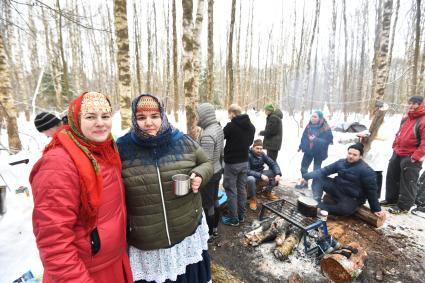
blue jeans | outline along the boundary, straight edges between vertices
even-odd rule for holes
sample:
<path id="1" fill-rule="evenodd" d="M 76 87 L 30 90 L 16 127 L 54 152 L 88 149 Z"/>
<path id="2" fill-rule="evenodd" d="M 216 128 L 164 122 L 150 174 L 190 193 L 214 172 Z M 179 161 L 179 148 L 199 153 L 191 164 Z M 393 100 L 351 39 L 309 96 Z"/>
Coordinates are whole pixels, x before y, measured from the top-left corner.
<path id="1" fill-rule="evenodd" d="M 256 185 L 259 180 L 260 182 L 260 179 L 256 179 L 256 178 L 252 176 L 248 176 L 247 179 L 247 191 L 248 197 L 251 197 L 256 195 Z M 269 181 L 264 192 L 271 192 L 274 186 L 275 186 L 275 182 L 274 179 L 275 175 L 272 170 L 265 170 L 261 173 L 266 176 L 269 177 Z"/>
<path id="2" fill-rule="evenodd" d="M 238 218 L 244 218 L 246 211 L 246 202 L 247 198 L 246 193 L 246 187 L 248 166 L 248 162 L 244 162 L 233 164 L 225 163 L 224 170 L 223 181 L 223 185 L 228 199 L 227 206 L 231 217 Z"/>

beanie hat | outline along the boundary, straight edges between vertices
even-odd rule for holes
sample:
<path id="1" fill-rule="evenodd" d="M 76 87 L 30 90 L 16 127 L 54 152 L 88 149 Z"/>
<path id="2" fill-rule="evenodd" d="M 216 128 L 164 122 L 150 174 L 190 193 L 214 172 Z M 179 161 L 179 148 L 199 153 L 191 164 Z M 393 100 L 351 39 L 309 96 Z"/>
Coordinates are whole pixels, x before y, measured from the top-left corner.
<path id="1" fill-rule="evenodd" d="M 416 104 L 421 104 L 424 98 L 423 96 L 422 96 L 417 95 L 410 97 L 408 101 L 409 102 Z"/>
<path id="2" fill-rule="evenodd" d="M 273 104 L 272 103 L 268 103 L 266 104 L 265 104 L 264 108 L 265 110 L 272 111 L 272 113 L 275 109 Z"/>
<path id="3" fill-rule="evenodd" d="M 142 111 L 149 112 L 160 112 L 160 106 L 156 99 L 150 96 L 144 95 L 143 95 L 138 102 L 137 107 L 137 112 L 144 112 Z"/>
<path id="4" fill-rule="evenodd" d="M 50 113 L 46 112 L 42 112 L 35 117 L 34 123 L 36 128 L 39 132 L 43 132 L 60 124 L 61 120 L 59 119 L 54 115 Z"/>
<path id="5" fill-rule="evenodd" d="M 80 115 L 83 115 L 87 113 L 112 113 L 112 109 L 110 104 L 108 100 L 105 95 L 102 94 L 97 92 L 88 92 L 84 94 L 84 95 L 81 102 Z"/>
<path id="6" fill-rule="evenodd" d="M 316 110 L 312 113 L 316 113 L 318 115 L 319 119 L 323 119 L 323 112 L 319 110 Z"/>
<path id="7" fill-rule="evenodd" d="M 261 139 L 256 139 L 255 141 L 254 139 L 253 146 L 253 147 L 257 146 L 261 146 L 262 148 L 263 144 L 263 143 Z"/>
<path id="8" fill-rule="evenodd" d="M 360 153 L 360 155 L 363 155 L 364 151 L 364 145 L 361 143 L 356 143 L 354 144 L 349 146 L 348 149 L 348 150 L 352 148 L 358 150 Z"/>

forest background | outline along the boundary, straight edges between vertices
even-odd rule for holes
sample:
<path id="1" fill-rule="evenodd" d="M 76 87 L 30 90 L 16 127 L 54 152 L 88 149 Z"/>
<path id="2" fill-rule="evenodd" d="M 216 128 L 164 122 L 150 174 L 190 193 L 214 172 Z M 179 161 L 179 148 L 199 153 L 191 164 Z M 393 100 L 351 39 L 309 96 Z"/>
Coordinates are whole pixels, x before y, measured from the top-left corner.
<path id="1" fill-rule="evenodd" d="M 198 103 L 209 101 L 219 109 L 225 109 L 232 103 L 239 103 L 245 110 L 254 107 L 259 110 L 267 102 L 272 102 L 291 115 L 301 113 L 298 123 L 303 128 L 304 113 L 313 109 L 328 109 L 330 118 L 336 113 L 342 113 L 345 121 L 351 113 L 368 115 L 372 121 L 370 129 L 372 141 L 385 115 L 402 112 L 407 98 L 412 95 L 424 95 L 425 48 L 424 31 L 425 21 L 423 0 L 378 0 L 374 1 L 318 0 L 245 0 L 159 0 L 116 0 L 94 1 L 72 0 L 0 0 L 0 126 L 7 129 L 9 150 L 15 152 L 21 149 L 16 117 L 21 113 L 29 120 L 41 111 L 52 111 L 61 115 L 65 114 L 68 102 L 83 91 L 90 90 L 102 92 L 110 97 L 115 111 L 120 111 L 122 129 L 130 126 L 130 101 L 139 93 L 155 93 L 163 98 L 169 112 L 178 121 L 178 113 L 185 113 L 188 133 L 194 136 L 196 127 L 195 111 Z"/>

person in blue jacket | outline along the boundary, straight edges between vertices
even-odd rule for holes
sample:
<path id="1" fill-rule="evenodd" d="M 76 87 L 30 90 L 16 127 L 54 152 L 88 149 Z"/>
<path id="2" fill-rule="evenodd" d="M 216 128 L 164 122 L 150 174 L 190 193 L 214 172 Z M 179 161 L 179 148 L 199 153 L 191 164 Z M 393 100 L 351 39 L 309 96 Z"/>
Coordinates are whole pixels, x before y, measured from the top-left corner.
<path id="1" fill-rule="evenodd" d="M 311 116 L 310 121 L 306 127 L 303 133 L 298 151 L 302 151 L 304 153 L 303 158 L 301 164 L 301 176 L 308 172 L 308 168 L 313 161 L 313 170 L 321 168 L 321 164 L 328 156 L 328 147 L 333 141 L 333 137 L 332 132 L 327 122 L 324 118 L 322 112 L 316 109 Z M 308 183 L 295 185 L 297 189 L 306 188 L 308 187 Z"/>
<path id="2" fill-rule="evenodd" d="M 313 171 L 309 173 L 305 173 L 301 182 L 304 183 L 309 179 L 317 179 L 313 187 L 313 198 L 319 202 L 318 208 L 328 211 L 330 215 L 345 216 L 351 215 L 362 205 L 368 200 L 371 211 L 375 213 L 378 217 L 383 217 L 385 213 L 381 209 L 379 202 L 378 203 L 376 173 L 362 158 L 364 149 L 362 143 L 356 143 L 348 147 L 347 158 L 339 160 L 325 167 Z M 321 198 L 324 190 L 336 203 L 325 202 L 321 202 Z M 327 176 L 338 173 L 333 179 Z"/>
<path id="3" fill-rule="evenodd" d="M 249 206 L 251 210 L 257 210 L 256 187 L 256 183 L 261 180 L 267 183 L 267 185 L 263 193 L 266 198 L 272 201 L 279 198 L 271 192 L 275 185 L 277 185 L 282 175 L 278 164 L 274 160 L 264 153 L 263 148 L 263 143 L 261 139 L 256 139 L 254 142 L 252 147 L 249 151 L 249 167 L 247 181 L 247 193 L 249 200 Z M 269 169 L 264 171 L 264 167 L 265 163 Z"/>

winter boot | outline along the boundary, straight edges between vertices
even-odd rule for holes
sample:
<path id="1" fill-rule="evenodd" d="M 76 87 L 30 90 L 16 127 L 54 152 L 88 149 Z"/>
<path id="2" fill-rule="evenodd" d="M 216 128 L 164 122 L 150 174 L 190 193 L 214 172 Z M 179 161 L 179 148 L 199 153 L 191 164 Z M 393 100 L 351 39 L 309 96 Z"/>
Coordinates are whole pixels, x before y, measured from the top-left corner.
<path id="1" fill-rule="evenodd" d="M 266 192 L 263 194 L 268 200 L 273 201 L 277 200 L 280 198 L 273 193 L 271 192 Z"/>
<path id="2" fill-rule="evenodd" d="M 257 200 L 255 196 L 254 196 L 250 198 L 249 203 L 249 208 L 254 211 L 257 210 Z"/>

